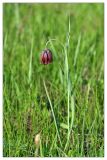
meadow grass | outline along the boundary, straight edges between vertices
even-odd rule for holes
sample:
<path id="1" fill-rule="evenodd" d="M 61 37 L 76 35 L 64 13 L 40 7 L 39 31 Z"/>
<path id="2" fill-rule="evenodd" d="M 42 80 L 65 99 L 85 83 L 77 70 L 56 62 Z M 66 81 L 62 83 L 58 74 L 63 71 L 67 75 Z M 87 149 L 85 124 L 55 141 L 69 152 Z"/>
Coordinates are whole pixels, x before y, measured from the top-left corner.
<path id="1" fill-rule="evenodd" d="M 3 7 L 3 85 L 3 157 L 32 157 L 36 156 L 45 157 L 104 157 L 104 41 L 104 21 L 104 8 L 103 4 L 87 4 L 82 4 L 4 4 Z M 46 48 L 52 49 L 53 57 L 53 63 L 48 65 L 40 64 L 40 52 Z M 40 143 L 37 147 L 34 140 L 36 135 L 40 135 Z"/>

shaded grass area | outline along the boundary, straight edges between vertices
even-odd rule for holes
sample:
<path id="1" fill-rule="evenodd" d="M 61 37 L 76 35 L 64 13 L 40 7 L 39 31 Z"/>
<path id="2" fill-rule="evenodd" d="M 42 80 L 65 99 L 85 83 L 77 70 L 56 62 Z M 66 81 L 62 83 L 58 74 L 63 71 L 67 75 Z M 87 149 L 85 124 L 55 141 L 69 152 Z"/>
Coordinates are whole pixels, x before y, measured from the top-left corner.
<path id="1" fill-rule="evenodd" d="M 3 136 L 3 154 L 6 158 L 7 156 L 24 157 L 34 157 L 36 148 L 34 141 L 36 134 L 41 133 L 41 140 L 38 153 L 38 156 L 43 157 L 82 157 L 87 156 L 95 157 L 97 156 L 104 157 L 104 64 L 103 27 L 103 4 L 87 4 L 82 4 L 4 4 L 3 7 L 3 45 L 4 50 L 3 61 L 4 61 L 3 68 L 3 125 L 4 129 Z M 47 47 L 51 49 L 53 53 L 53 63 L 49 65 L 45 65 L 40 64 L 39 58 L 41 51 Z M 49 42 L 46 47 L 47 40 Z"/>

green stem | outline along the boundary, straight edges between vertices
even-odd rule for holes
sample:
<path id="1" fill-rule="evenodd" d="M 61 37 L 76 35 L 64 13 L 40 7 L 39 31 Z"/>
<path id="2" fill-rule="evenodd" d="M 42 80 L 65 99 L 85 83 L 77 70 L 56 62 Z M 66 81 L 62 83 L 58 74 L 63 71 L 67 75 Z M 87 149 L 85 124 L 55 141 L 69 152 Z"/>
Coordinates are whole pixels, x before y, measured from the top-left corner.
<path id="1" fill-rule="evenodd" d="M 44 80 L 43 78 L 43 82 L 46 93 L 47 96 L 49 101 L 52 113 L 54 120 L 55 125 L 57 133 L 61 146 L 62 146 L 62 144 L 60 136 L 58 129 L 58 128 L 55 116 L 53 108 L 50 97 L 48 93 L 46 85 Z"/>

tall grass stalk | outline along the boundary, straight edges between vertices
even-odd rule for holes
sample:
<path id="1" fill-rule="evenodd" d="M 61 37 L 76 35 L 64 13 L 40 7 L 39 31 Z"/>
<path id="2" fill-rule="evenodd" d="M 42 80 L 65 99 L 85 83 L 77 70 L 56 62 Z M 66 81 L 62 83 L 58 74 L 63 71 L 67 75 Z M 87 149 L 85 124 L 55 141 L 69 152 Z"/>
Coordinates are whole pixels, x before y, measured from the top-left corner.
<path id="1" fill-rule="evenodd" d="M 68 144 L 70 135 L 70 103 L 71 89 L 71 81 L 69 73 L 69 68 L 68 55 L 69 49 L 70 35 L 70 27 L 71 29 L 70 22 L 70 16 L 69 18 L 69 27 L 67 35 L 67 39 L 66 44 L 64 50 L 65 48 L 64 52 L 65 50 L 64 54 L 65 52 L 65 67 L 64 65 L 65 71 L 65 77 L 66 85 L 65 85 L 67 92 L 67 111 L 68 115 L 67 118 L 67 122 L 68 128 L 67 126 L 68 130 L 67 140 L 64 150 L 65 150 Z"/>

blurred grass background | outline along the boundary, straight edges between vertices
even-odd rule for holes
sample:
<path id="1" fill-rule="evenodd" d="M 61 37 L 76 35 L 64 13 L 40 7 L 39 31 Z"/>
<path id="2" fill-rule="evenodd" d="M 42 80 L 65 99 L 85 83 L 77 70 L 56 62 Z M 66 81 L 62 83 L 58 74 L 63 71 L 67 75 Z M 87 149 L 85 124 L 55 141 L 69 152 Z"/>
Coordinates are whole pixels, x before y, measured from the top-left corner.
<path id="1" fill-rule="evenodd" d="M 41 132 L 41 141 L 39 150 L 36 156 L 45 157 L 85 157 L 83 156 L 90 157 L 103 157 L 104 155 L 104 5 L 100 3 L 93 4 L 89 3 L 75 4 L 35 4 L 15 4 L 3 3 L 3 47 L 4 51 L 3 58 L 3 95 L 4 97 L 3 102 L 4 106 L 3 111 L 3 155 L 6 157 L 12 156 L 17 157 L 34 157 L 36 148 L 34 141 L 35 135 Z M 41 51 L 45 48 L 46 42 L 51 39 L 56 39 L 56 41 L 52 41 L 48 44 L 48 48 L 52 50 L 53 54 L 53 63 L 49 65 L 45 66 L 40 63 L 39 59 Z M 52 105 L 55 114 L 55 118 L 61 139 L 62 145 L 60 145 L 49 101 L 46 92 L 47 88 Z M 69 142 L 65 150 L 65 145 L 67 140 L 68 130 L 67 121 L 68 117 L 72 125 L 71 131 L 69 137 Z M 67 54 L 64 55 L 63 47 L 59 44 L 61 43 L 66 47 Z M 69 74 L 69 84 L 65 77 L 65 73 Z M 43 79 L 45 82 L 46 88 L 44 88 Z M 67 64 L 69 71 L 67 73 Z M 69 106 L 69 115 L 67 109 Z"/>

